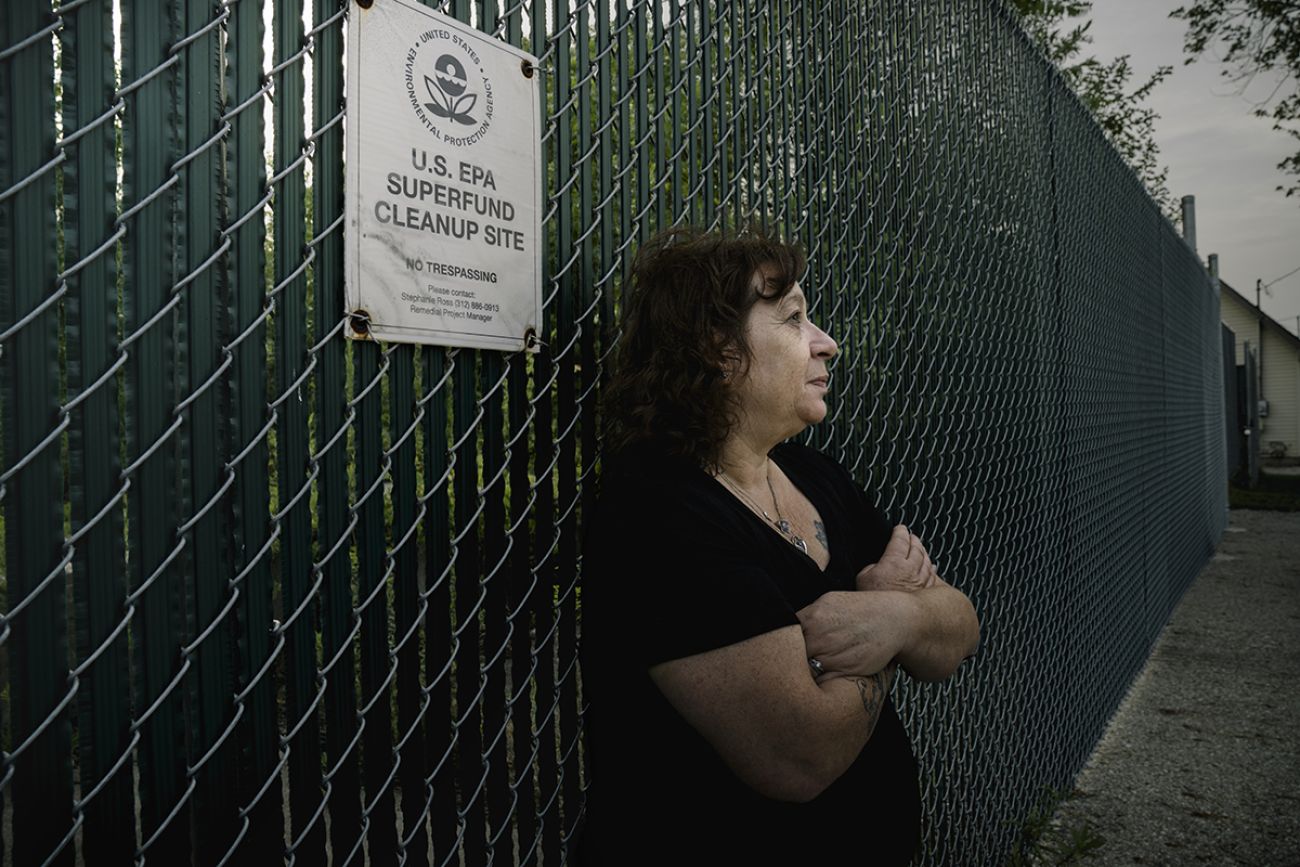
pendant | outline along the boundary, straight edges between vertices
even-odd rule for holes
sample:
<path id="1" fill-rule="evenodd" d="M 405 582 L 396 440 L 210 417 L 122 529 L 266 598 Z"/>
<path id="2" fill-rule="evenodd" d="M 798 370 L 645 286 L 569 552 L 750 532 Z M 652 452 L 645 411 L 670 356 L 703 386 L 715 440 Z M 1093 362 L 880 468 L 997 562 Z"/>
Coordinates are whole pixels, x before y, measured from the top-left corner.
<path id="1" fill-rule="evenodd" d="M 807 555 L 808 551 L 807 544 L 803 538 L 792 531 L 790 523 L 784 519 L 774 522 L 778 530 L 787 537 L 789 541 L 803 553 Z"/>

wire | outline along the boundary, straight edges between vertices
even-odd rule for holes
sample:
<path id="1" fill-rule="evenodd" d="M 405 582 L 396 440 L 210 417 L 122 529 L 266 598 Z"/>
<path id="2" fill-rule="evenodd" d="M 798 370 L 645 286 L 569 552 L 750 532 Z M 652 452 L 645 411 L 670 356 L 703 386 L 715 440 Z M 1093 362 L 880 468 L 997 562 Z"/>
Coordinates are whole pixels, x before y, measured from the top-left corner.
<path id="1" fill-rule="evenodd" d="M 1265 289 L 1286 278 L 1300 271 L 1300 264 L 1297 267 L 1275 279 L 1267 283 L 1262 284 L 1261 288 Z"/>

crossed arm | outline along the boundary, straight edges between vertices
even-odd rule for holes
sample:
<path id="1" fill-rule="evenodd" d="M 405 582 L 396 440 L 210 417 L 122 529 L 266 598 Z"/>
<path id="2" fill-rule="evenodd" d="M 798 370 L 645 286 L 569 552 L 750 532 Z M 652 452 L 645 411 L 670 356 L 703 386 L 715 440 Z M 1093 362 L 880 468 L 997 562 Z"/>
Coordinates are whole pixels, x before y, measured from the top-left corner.
<path id="1" fill-rule="evenodd" d="M 870 675 L 848 675 L 816 683 L 811 676 L 800 626 L 788 626 L 718 649 L 652 666 L 649 674 L 671 704 L 707 740 L 742 781 L 760 793 L 777 800 L 806 801 L 815 797 L 848 768 L 871 735 L 893 680 L 894 666 L 889 665 Z"/>
<path id="2" fill-rule="evenodd" d="M 914 678 L 925 681 L 943 680 L 954 673 L 962 661 L 975 653 L 979 640 L 979 621 L 967 597 L 940 578 L 922 543 L 902 525 L 897 525 L 880 560 L 864 568 L 857 577 L 858 591 L 828 593 L 798 613 L 810 656 L 819 659 L 827 672 L 819 680 L 880 670 L 880 654 L 894 648 L 895 655 L 890 657 Z"/>
<path id="3" fill-rule="evenodd" d="M 740 779 L 764 795 L 781 800 L 810 801 L 845 771 L 872 734 L 899 663 L 921 679 L 940 679 L 951 674 L 978 643 L 978 622 L 967 598 L 940 580 L 923 548 L 905 529 L 897 527 L 882 559 L 858 574 L 859 591 L 826 594 L 799 614 L 801 625 L 774 630 L 735 644 L 653 666 L 648 673 L 670 703 L 709 742 Z M 827 671 L 814 681 L 806 659 L 816 655 Z"/>

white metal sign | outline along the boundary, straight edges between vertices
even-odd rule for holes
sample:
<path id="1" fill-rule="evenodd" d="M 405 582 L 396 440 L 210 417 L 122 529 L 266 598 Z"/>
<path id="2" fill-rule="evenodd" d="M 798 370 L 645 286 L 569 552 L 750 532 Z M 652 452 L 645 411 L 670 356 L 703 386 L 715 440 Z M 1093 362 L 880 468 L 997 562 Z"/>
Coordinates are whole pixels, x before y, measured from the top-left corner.
<path id="1" fill-rule="evenodd" d="M 541 308 L 540 122 L 535 57 L 408 0 L 376 0 L 368 7 L 350 4 L 347 52 L 345 239 L 347 333 L 349 337 L 505 350 L 535 347 Z"/>

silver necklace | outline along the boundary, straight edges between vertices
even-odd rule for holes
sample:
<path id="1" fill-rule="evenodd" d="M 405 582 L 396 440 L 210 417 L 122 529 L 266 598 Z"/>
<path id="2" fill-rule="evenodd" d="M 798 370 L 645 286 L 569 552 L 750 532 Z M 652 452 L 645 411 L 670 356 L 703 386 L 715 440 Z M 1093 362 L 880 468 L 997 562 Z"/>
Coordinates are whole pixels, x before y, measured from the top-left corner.
<path id="1" fill-rule="evenodd" d="M 769 513 L 742 489 L 727 476 L 725 472 L 720 473 L 718 477 L 723 480 L 727 487 L 737 494 L 753 509 L 777 529 L 779 533 L 804 554 L 808 554 L 808 547 L 806 542 L 801 536 L 794 532 L 790 523 L 781 514 L 778 501 L 771 481 L 769 464 L 767 469 L 766 480 L 773 502 L 774 508 L 777 513 L 777 519 L 773 519 Z"/>

